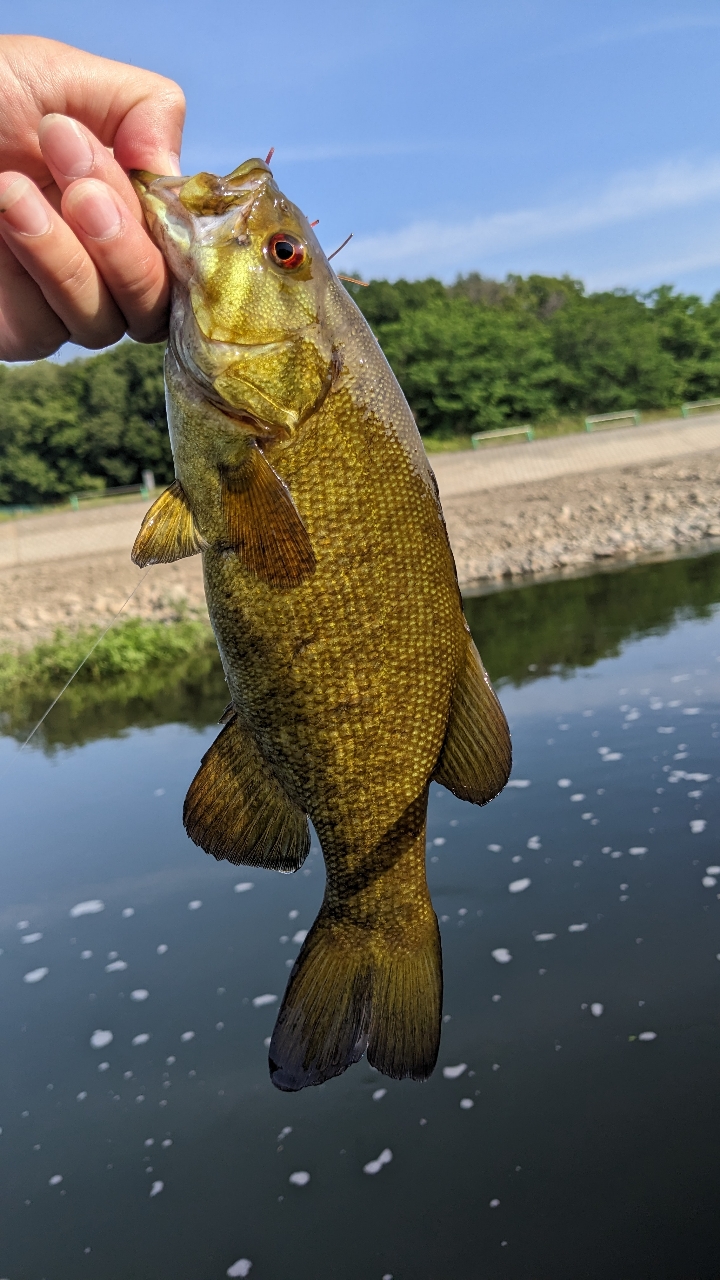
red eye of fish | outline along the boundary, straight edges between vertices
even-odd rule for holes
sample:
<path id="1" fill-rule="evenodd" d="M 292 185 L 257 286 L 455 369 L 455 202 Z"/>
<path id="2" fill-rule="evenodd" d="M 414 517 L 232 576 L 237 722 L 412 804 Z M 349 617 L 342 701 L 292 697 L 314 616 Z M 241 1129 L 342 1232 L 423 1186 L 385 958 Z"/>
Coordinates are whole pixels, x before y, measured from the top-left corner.
<path id="1" fill-rule="evenodd" d="M 293 269 L 299 267 L 306 259 L 306 249 L 303 243 L 294 236 L 288 233 L 279 232 L 273 235 L 268 244 L 269 255 L 276 264 L 284 269 Z"/>

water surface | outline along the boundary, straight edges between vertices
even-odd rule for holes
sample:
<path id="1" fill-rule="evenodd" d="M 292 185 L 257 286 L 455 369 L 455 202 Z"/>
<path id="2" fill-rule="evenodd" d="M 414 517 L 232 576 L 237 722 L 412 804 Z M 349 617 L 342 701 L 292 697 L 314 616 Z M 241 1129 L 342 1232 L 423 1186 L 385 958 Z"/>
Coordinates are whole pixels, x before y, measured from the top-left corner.
<path id="1" fill-rule="evenodd" d="M 720 1238 L 715 1201 L 718 1134 L 720 883 L 717 797 L 720 718 L 720 558 L 712 557 L 525 589 L 467 602 L 468 617 L 500 691 L 512 728 L 516 760 L 512 783 L 499 799 L 480 811 L 432 785 L 428 834 L 429 880 L 444 939 L 445 1022 L 438 1070 L 426 1085 L 386 1080 L 362 1061 L 339 1079 L 297 1095 L 279 1094 L 268 1081 L 266 1045 L 290 967 L 322 897 L 323 868 L 316 844 L 304 869 L 292 878 L 215 863 L 187 841 L 180 823 L 182 799 L 225 703 L 221 682 L 203 667 L 196 686 L 185 673 L 182 693 L 135 700 L 123 716 L 113 702 L 104 734 L 100 704 L 49 720 L 40 747 L 15 760 L 19 720 L 0 741 L 4 821 L 0 873 L 0 1127 L 0 1276 L 9 1280 L 205 1280 L 249 1273 L 251 1280 L 461 1280 L 716 1276 Z M 72 914 L 86 902 L 102 903 L 102 911 Z"/>

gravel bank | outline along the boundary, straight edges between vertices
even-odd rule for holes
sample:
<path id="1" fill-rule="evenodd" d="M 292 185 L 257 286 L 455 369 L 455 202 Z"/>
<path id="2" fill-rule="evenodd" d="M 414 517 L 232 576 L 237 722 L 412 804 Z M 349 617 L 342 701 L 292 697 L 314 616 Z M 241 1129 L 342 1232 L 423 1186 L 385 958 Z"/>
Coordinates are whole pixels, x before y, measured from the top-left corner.
<path id="1" fill-rule="evenodd" d="M 531 575 L 542 575 L 682 551 L 708 539 L 720 538 L 720 450 L 667 462 L 620 468 L 497 489 L 469 497 L 451 498 L 445 502 L 445 514 L 463 588 Z"/>
<path id="2" fill-rule="evenodd" d="M 720 539 L 720 449 L 659 463 L 644 464 L 501 487 L 470 495 L 445 498 L 445 514 L 463 588 L 480 587 L 523 577 L 592 570 L 596 566 L 685 551 L 709 539 Z M 108 622 L 136 587 L 125 614 L 160 620 L 206 616 L 200 557 L 152 568 L 146 577 L 130 562 L 128 550 L 0 568 L 0 645 L 21 649 L 53 634 L 58 625 L 71 629 Z"/>

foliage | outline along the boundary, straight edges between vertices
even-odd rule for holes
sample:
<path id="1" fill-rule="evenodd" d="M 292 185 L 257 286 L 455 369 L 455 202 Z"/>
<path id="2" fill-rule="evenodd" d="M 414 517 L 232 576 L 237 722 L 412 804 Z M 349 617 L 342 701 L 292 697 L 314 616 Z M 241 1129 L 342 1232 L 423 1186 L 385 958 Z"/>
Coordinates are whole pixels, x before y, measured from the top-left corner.
<path id="1" fill-rule="evenodd" d="M 15 369 L 0 365 L 0 504 L 25 504 L 53 500 L 76 492 L 140 482 L 142 468 L 149 467 L 161 483 L 173 479 L 172 461 L 165 416 L 161 345 L 145 346 L 127 342 L 100 356 L 60 365 L 46 360 Z"/>
<path id="2" fill-rule="evenodd" d="M 103 638 L 45 722 L 34 744 L 49 749 L 59 743 L 68 745 L 121 732 L 129 725 L 165 723 L 174 719 L 203 726 L 218 717 L 227 699 L 227 691 L 212 632 L 204 621 L 161 623 L 129 618 L 117 623 Z M 98 628 L 70 634 L 58 630 L 53 640 L 46 641 L 23 653 L 0 653 L 0 730 L 23 741 L 78 666 L 99 635 Z"/>
<path id="3" fill-rule="evenodd" d="M 472 273 L 448 286 L 432 278 L 421 281 L 372 281 L 367 288 L 346 285 L 373 328 L 408 397 L 422 433 L 437 439 L 468 436 L 473 431 L 630 408 L 663 409 L 691 400 L 720 397 L 720 294 L 707 303 L 663 285 L 645 295 L 621 291 L 586 293 L 581 283 L 568 277 L 512 276 L 497 282 Z M 150 467 L 162 484 L 174 476 L 163 399 L 162 346 L 143 346 L 128 341 L 99 356 L 60 365 L 47 361 L 15 368 L 0 365 L 0 505 L 50 502 L 78 492 L 139 482 L 142 469 Z"/>

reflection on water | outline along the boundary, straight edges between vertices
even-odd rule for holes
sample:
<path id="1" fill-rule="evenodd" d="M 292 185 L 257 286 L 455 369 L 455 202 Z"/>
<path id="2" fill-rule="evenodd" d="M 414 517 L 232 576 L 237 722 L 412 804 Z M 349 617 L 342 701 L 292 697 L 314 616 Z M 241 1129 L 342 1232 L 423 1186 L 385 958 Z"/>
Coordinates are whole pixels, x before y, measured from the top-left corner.
<path id="1" fill-rule="evenodd" d="M 280 1095 L 268 1081 L 265 1046 L 292 961 L 319 905 L 324 877 L 319 852 L 292 878 L 215 863 L 188 842 L 180 826 L 182 798 L 225 702 L 222 682 L 206 670 L 195 701 L 187 671 L 182 694 L 128 708 L 126 736 L 102 737 L 102 713 L 94 703 L 85 730 L 78 708 L 49 741 L 71 744 L 66 751 L 24 753 L 5 776 L 0 926 L 2 1001 L 0 1275 L 10 1280 L 206 1279 L 249 1274 L 252 1280 L 474 1280 L 636 1276 L 715 1277 L 719 1243 L 715 1197 L 720 922 L 717 783 L 720 722 L 720 570 L 714 557 L 535 587 L 468 602 L 468 614 L 511 721 L 517 758 L 512 786 L 488 808 L 475 810 L 433 784 L 428 829 L 429 880 L 444 936 L 446 1018 L 438 1070 L 426 1085 L 386 1080 L 362 1062 L 339 1079 L 297 1095 Z M 0 770 L 18 749 L 8 736 L 0 741 Z"/>

